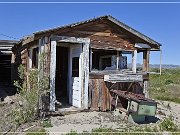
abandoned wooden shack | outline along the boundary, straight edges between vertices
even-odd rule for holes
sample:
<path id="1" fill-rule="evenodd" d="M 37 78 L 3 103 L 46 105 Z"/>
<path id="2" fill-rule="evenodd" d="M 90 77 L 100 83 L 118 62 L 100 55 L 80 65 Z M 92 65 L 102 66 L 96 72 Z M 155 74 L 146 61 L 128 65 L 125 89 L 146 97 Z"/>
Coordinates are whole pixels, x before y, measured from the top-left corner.
<path id="1" fill-rule="evenodd" d="M 68 104 L 79 108 L 103 111 L 112 110 L 113 98 L 110 90 L 118 90 L 130 92 L 136 94 L 147 95 L 147 88 L 149 76 L 148 75 L 149 67 L 150 51 L 159 51 L 161 44 L 155 41 L 139 32 L 116 19 L 111 16 L 102 16 L 100 17 L 72 24 L 33 33 L 32 35 L 22 39 L 19 43 L 15 45 L 13 49 L 15 66 L 16 68 L 20 64 L 25 65 L 27 76 L 29 71 L 35 68 L 39 68 L 40 64 L 39 60 L 40 54 L 45 53 L 46 55 L 43 61 L 43 73 L 49 75 L 50 93 L 50 104 L 49 111 L 55 111 L 55 105 L 57 101 L 63 104 Z M 137 70 L 136 64 L 137 62 L 137 54 L 142 53 L 143 57 L 143 66 L 142 70 Z M 126 109 L 128 105 L 127 99 L 122 99 L 121 102 L 122 106 Z M 128 61 L 131 61 L 132 67 L 128 67 Z"/>
<path id="2" fill-rule="evenodd" d="M 12 52 L 12 48 L 17 41 L 11 40 L 0 40 L 0 83 L 1 87 L 3 85 L 11 85 L 13 81 L 13 78 L 10 76 L 14 76 L 10 74 L 13 74 L 13 72 L 11 72 L 11 66 L 14 66 L 10 64 L 13 63 Z"/>

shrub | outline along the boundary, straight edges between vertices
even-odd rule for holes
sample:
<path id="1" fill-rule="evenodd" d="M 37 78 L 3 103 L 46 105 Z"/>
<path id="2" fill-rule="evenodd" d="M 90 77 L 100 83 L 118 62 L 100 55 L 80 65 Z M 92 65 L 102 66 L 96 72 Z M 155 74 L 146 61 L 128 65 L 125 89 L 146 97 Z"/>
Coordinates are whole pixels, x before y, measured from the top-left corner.
<path id="1" fill-rule="evenodd" d="M 39 113 L 41 113 L 43 109 L 42 106 L 43 106 L 41 101 L 42 99 L 42 95 L 44 95 L 48 94 L 49 90 L 49 76 L 48 74 L 44 75 L 43 66 L 43 60 L 45 56 L 43 53 L 40 57 L 40 67 L 38 71 L 38 69 L 34 69 L 30 70 L 28 76 L 25 76 L 25 67 L 22 65 L 20 65 L 18 69 L 19 75 L 19 80 L 17 81 L 15 81 L 14 85 L 15 85 L 19 94 L 18 95 L 21 104 L 18 105 L 17 108 L 12 111 L 12 116 L 14 116 L 14 120 L 17 124 L 18 125 L 34 120 L 40 116 L 45 116 Z"/>
<path id="2" fill-rule="evenodd" d="M 38 88 L 38 71 L 36 70 L 31 70 L 29 74 L 29 87 L 28 85 L 24 79 L 25 78 L 20 78 L 23 83 L 22 83 L 18 81 L 15 82 L 15 87 L 16 85 L 19 94 L 18 96 L 19 100 L 20 100 L 18 105 L 16 109 L 12 111 L 12 116 L 14 116 L 14 120 L 17 124 L 18 125 L 25 123 L 29 121 L 33 121 L 37 116 L 38 108 L 38 93 L 39 95 Z M 21 74 L 21 73 L 25 71 L 23 71 L 24 67 L 20 66 L 19 70 L 19 74 Z M 23 77 L 22 75 L 21 77 Z"/>
<path id="3" fill-rule="evenodd" d="M 165 85 L 168 85 L 173 83 L 173 81 L 169 79 L 165 81 Z"/>

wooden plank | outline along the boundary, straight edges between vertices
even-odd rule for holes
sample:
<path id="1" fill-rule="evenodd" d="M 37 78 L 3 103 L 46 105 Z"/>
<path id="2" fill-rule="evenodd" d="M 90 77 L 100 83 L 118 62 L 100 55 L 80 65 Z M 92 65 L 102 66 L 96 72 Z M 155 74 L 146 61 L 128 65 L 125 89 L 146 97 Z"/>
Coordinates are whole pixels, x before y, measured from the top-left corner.
<path id="1" fill-rule="evenodd" d="M 149 71 L 149 67 L 150 55 L 150 51 L 148 49 L 147 54 L 147 71 Z"/>
<path id="2" fill-rule="evenodd" d="M 102 81 L 103 89 L 102 87 L 103 91 L 103 106 L 102 111 L 106 111 L 107 109 L 107 88 L 104 82 L 104 80 L 100 80 Z"/>
<path id="3" fill-rule="evenodd" d="M 148 81 L 144 81 L 143 93 L 144 93 L 146 98 L 150 98 L 149 97 L 148 85 Z"/>
<path id="4" fill-rule="evenodd" d="M 117 55 L 116 58 L 117 56 L 116 61 L 116 69 L 119 70 L 119 65 L 120 55 L 119 51 L 117 51 Z"/>
<path id="5" fill-rule="evenodd" d="M 104 75 L 104 81 L 113 82 L 142 82 L 143 80 L 143 75 L 133 74 L 132 75 L 128 74 L 111 74 L 107 75 Z"/>
<path id="6" fill-rule="evenodd" d="M 88 89 L 89 75 L 89 53 L 90 39 L 83 39 L 83 43 L 84 41 L 83 46 L 83 64 L 82 71 L 84 71 L 84 76 L 83 74 L 84 80 L 84 86 L 83 84 L 84 88 L 84 93 L 83 98 L 84 96 L 83 101 L 84 99 L 83 104 L 84 109 L 88 109 Z"/>
<path id="7" fill-rule="evenodd" d="M 143 51 L 143 71 L 145 71 L 146 73 L 147 69 L 147 51 Z"/>
<path id="8" fill-rule="evenodd" d="M 98 104 L 99 98 L 98 100 L 99 96 L 98 97 L 99 93 L 97 86 L 98 88 L 98 80 L 96 79 L 92 79 L 92 87 L 93 85 L 92 90 L 92 100 L 91 104 L 92 102 L 91 106 L 91 110 L 97 111 L 100 109 L 98 108 Z"/>
<path id="9" fill-rule="evenodd" d="M 109 36 L 113 33 L 107 32 L 102 32 L 88 31 L 82 31 L 78 30 L 74 32 L 80 34 L 90 35 L 103 36 Z"/>
<path id="10" fill-rule="evenodd" d="M 149 70 L 149 61 L 150 51 L 147 50 L 143 52 L 143 71 L 148 72 Z"/>
<path id="11" fill-rule="evenodd" d="M 55 79 L 56 65 L 56 43 L 57 45 L 56 41 L 51 41 L 51 56 L 50 71 L 50 111 L 55 111 L 55 102 L 56 98 L 55 91 Z"/>
<path id="12" fill-rule="evenodd" d="M 134 50 L 133 54 L 132 52 L 132 69 L 133 73 L 136 73 L 136 68 L 137 54 L 137 50 Z"/>
<path id="13" fill-rule="evenodd" d="M 89 86 L 89 90 L 88 97 L 89 98 L 88 101 L 88 106 L 90 109 L 92 102 L 92 88 L 93 88 L 92 84 L 92 80 L 90 79 L 89 79 L 89 84 L 88 82 Z"/>
<path id="14" fill-rule="evenodd" d="M 102 102 L 103 98 L 103 93 L 102 84 L 100 79 L 97 79 L 97 88 L 99 93 L 98 94 L 98 98 L 97 96 L 98 100 L 98 108 L 100 108 L 101 109 L 103 105 L 103 100 Z"/>

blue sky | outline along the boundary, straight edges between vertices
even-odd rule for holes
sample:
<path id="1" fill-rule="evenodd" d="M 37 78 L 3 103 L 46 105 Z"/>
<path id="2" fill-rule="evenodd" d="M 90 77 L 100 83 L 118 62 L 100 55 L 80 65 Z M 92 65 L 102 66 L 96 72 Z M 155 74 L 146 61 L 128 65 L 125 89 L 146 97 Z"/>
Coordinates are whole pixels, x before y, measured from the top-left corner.
<path id="1" fill-rule="evenodd" d="M 116 18 L 139 31 L 157 41 L 162 44 L 163 54 L 163 64 L 176 64 L 180 65 L 180 4 L 4 4 L 0 3 L 0 34 L 3 34 L 19 38 L 23 37 L 22 36 L 31 34 L 37 31 L 55 27 L 76 22 L 81 21 L 99 16 L 106 15 L 111 15 Z M 151 54 L 150 62 L 154 64 L 159 64 L 159 52 L 155 52 Z M 0 35 L 0 39 L 10 39 L 8 38 Z M 139 63 L 141 57 L 139 55 Z M 168 1 L 166 0 L 158 0 L 161 1 Z M 128 0 L 131 1 L 136 1 L 134 0 Z M 32 0 L 30 1 L 36 1 Z M 44 0 L 42 1 L 48 1 Z"/>

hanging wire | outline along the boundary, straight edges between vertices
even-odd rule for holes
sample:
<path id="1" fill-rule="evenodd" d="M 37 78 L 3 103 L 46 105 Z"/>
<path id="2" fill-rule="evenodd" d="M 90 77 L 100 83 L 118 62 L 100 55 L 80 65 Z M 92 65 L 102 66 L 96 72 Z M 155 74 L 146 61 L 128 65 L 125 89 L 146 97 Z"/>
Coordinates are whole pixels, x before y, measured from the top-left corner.
<path id="1" fill-rule="evenodd" d="M 1 33 L 0 34 L 2 36 L 7 37 L 11 39 L 20 39 L 18 38 L 11 36 Z"/>

